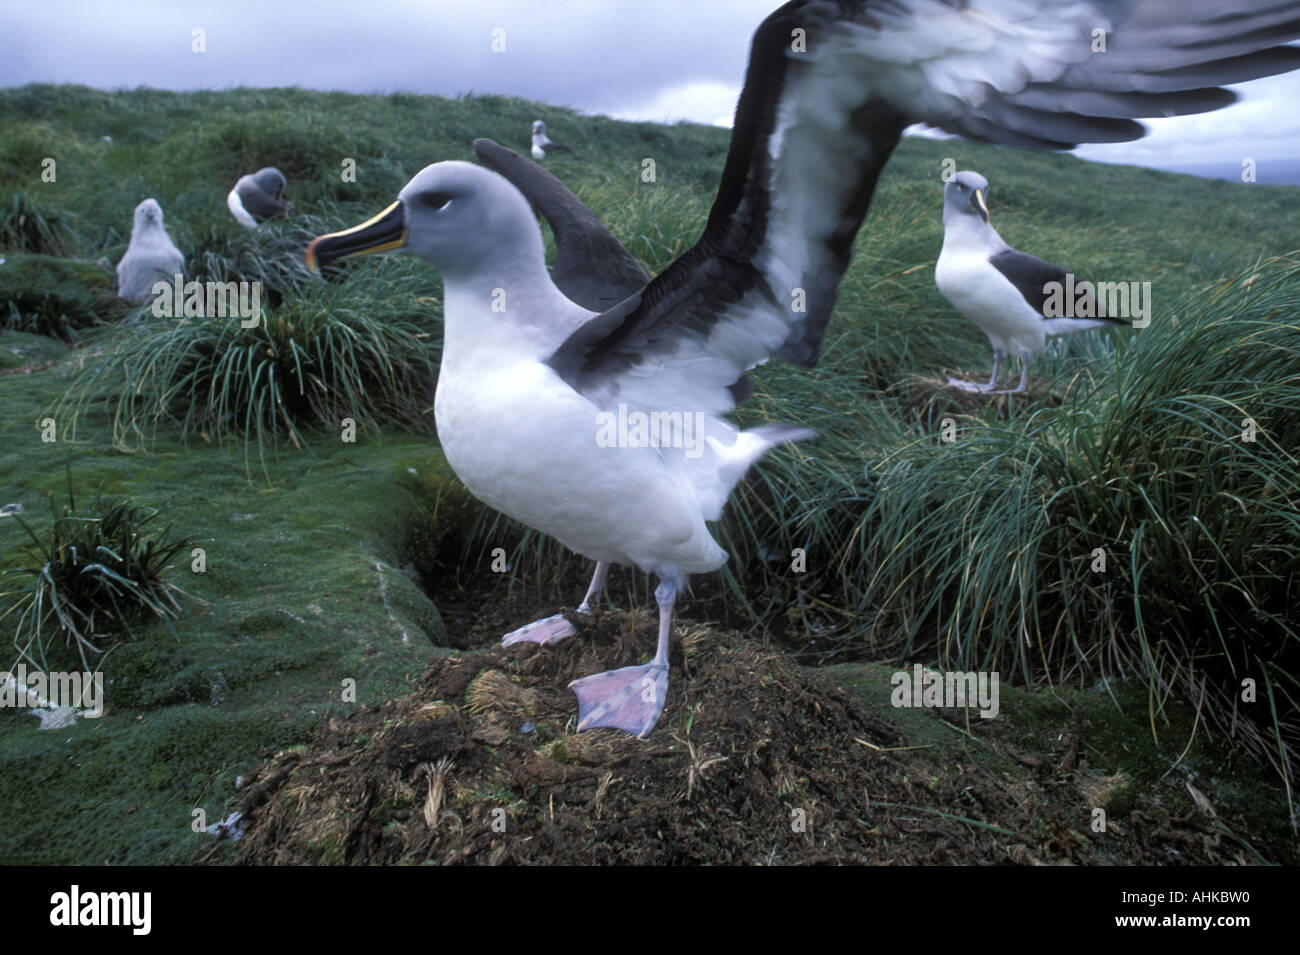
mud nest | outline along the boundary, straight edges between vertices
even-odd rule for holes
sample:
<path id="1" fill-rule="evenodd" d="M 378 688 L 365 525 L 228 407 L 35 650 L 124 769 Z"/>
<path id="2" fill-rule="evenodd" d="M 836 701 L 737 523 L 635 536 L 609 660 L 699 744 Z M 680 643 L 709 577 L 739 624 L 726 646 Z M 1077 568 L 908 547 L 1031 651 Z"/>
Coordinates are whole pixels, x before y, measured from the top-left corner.
<path id="1" fill-rule="evenodd" d="M 554 647 L 517 646 L 438 660 L 423 675 L 416 693 L 327 722 L 308 746 L 282 752 L 247 776 L 241 810 L 248 825 L 234 861 L 246 864 L 567 864 L 674 864 L 1223 862 L 1222 835 L 1194 822 L 1129 812 L 1123 839 L 1099 840 L 1086 827 L 1097 781 L 1045 768 L 1041 780 L 1015 780 L 972 765 L 933 766 L 924 762 L 924 747 L 907 747 L 893 727 L 821 675 L 742 635 L 679 626 L 665 711 L 656 730 L 644 742 L 609 728 L 576 733 L 576 702 L 567 682 L 592 673 L 646 660 L 655 623 L 643 614 L 609 614 L 578 636 Z M 1167 838 L 1138 838 L 1148 828 L 1179 839 L 1172 856 Z"/>

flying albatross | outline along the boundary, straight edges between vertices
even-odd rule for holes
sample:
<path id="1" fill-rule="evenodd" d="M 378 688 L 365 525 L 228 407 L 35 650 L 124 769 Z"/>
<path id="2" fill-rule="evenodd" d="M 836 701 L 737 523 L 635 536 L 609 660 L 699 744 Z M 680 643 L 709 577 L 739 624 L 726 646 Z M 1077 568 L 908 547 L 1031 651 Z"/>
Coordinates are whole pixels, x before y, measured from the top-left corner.
<path id="1" fill-rule="evenodd" d="M 280 198 L 287 183 L 284 176 L 276 167 L 265 167 L 254 173 L 241 177 L 227 196 L 227 206 L 237 221 L 249 228 L 257 228 L 262 221 L 287 214 L 289 206 Z"/>
<path id="2" fill-rule="evenodd" d="M 987 335 L 994 349 L 993 375 L 986 385 L 948 378 L 949 384 L 964 390 L 995 394 L 1014 394 L 1026 391 L 1030 358 L 1044 353 L 1046 338 L 1063 336 L 1112 325 L 1124 326 L 1131 323 L 1119 317 L 1077 317 L 1057 314 L 1051 305 L 1054 295 L 1059 305 L 1064 289 L 1074 287 L 1072 272 L 1010 247 L 990 224 L 987 202 L 988 181 L 973 171 L 959 171 L 944 186 L 944 242 L 935 270 L 935 282 L 944 296 Z M 1013 354 L 1020 356 L 1021 378 L 1015 389 L 996 391 L 1001 358 Z"/>
<path id="3" fill-rule="evenodd" d="M 574 152 L 569 146 L 556 143 L 550 140 L 546 131 L 546 124 L 540 120 L 535 120 L 532 125 L 532 140 L 531 151 L 533 158 L 540 161 L 550 153 L 561 152 Z"/>
<path id="4" fill-rule="evenodd" d="M 689 575 L 717 570 L 728 557 L 709 532 L 734 485 L 766 450 L 810 433 L 788 425 L 740 430 L 723 416 L 750 393 L 747 372 L 770 357 L 813 366 L 878 176 L 906 126 L 919 120 L 982 141 L 1045 148 L 1136 139 L 1145 131 L 1132 118 L 1208 111 L 1232 103 L 1234 95 L 1215 86 L 1295 69 L 1300 52 L 1281 45 L 1300 34 L 1300 3 L 1271 0 L 982 0 L 978 9 L 939 0 L 795 0 L 770 15 L 756 31 L 717 197 L 700 240 L 642 289 L 609 309 L 594 313 L 565 297 L 547 272 L 540 229 L 527 200 L 505 177 L 473 164 L 450 160 L 425 167 L 400 192 L 396 202 L 362 225 L 315 239 L 305 252 L 309 266 L 381 250 L 405 250 L 441 271 L 444 289 L 444 343 L 435 401 L 436 426 L 446 459 L 470 491 L 488 504 L 597 562 L 583 610 L 594 605 L 610 563 L 634 565 L 658 577 L 659 641 L 652 661 L 576 680 L 580 729 L 608 725 L 645 737 L 664 709 L 673 606 Z M 637 429 L 609 441 L 610 418 L 700 422 L 699 440 L 650 441 Z M 508 636 L 543 644 L 574 633 L 563 617 L 551 617 Z"/>

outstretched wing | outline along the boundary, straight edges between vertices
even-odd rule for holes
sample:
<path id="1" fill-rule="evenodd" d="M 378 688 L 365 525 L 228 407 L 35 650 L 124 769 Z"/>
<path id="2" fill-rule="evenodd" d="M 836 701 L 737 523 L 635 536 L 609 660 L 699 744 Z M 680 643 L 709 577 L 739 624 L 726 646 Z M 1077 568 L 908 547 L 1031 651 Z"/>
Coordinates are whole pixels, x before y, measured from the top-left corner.
<path id="1" fill-rule="evenodd" d="M 508 179 L 547 221 L 555 237 L 557 254 L 551 274 L 556 286 L 573 302 L 592 311 L 603 312 L 642 289 L 650 280 L 650 275 L 593 214 L 560 180 L 538 164 L 489 139 L 481 138 L 473 142 L 476 155 L 483 164 Z"/>
<path id="2" fill-rule="evenodd" d="M 557 373 L 594 400 L 721 412 L 746 395 L 745 371 L 773 356 L 807 366 L 815 364 L 855 237 L 867 211 L 880 172 L 906 125 L 921 120 L 979 140 L 1043 148 L 1135 139 L 1145 131 L 1133 118 L 1219 109 L 1233 98 L 1215 85 L 1286 71 L 1300 65 L 1300 51 L 1280 45 L 1300 35 L 1300 3 L 1290 0 L 991 0 L 795 0 L 770 15 L 756 32 L 719 192 L 701 239 L 638 294 L 579 327 L 548 361 Z"/>

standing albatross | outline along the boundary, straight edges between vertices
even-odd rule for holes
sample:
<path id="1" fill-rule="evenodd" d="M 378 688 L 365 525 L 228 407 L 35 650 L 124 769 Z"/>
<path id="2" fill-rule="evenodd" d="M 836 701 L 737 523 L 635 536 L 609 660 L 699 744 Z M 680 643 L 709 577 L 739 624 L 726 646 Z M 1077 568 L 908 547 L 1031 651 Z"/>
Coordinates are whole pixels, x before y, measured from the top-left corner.
<path id="1" fill-rule="evenodd" d="M 918 120 L 983 141 L 1044 148 L 1132 140 L 1145 132 L 1131 117 L 1199 112 L 1226 106 L 1235 97 L 1215 86 L 1294 69 L 1300 53 L 1282 45 L 1300 34 L 1300 4 L 1273 0 L 1145 0 L 982 0 L 977 9 L 941 0 L 795 0 L 770 15 L 756 31 L 717 197 L 700 240 L 643 289 L 597 314 L 567 299 L 548 275 L 539 225 L 522 193 L 499 174 L 466 162 L 439 162 L 419 172 L 386 210 L 357 227 L 314 239 L 306 253 L 309 266 L 381 250 L 405 250 L 442 271 L 444 290 L 444 346 L 435 402 L 437 429 L 447 461 L 475 497 L 598 562 L 584 606 L 594 602 L 610 563 L 634 565 L 658 577 L 659 636 L 652 661 L 576 680 L 581 728 L 609 725 L 646 737 L 664 709 L 673 605 L 689 574 L 717 570 L 728 557 L 707 529 L 748 467 L 770 448 L 809 433 L 786 425 L 739 430 L 723 416 L 750 392 L 747 371 L 771 357 L 813 366 L 878 176 L 906 126 Z M 700 421 L 699 441 L 606 440 L 610 417 Z M 561 616 L 524 627 L 523 638 L 541 644 L 574 632 Z M 1093 53 L 1099 35 L 1105 36 L 1107 53 Z"/>
<path id="2" fill-rule="evenodd" d="M 556 143 L 548 138 L 545 121 L 537 120 L 532 123 L 531 150 L 532 156 L 539 161 L 544 159 L 549 153 L 568 152 L 573 152 L 572 148 L 566 145 Z"/>
<path id="3" fill-rule="evenodd" d="M 1110 325 L 1126 326 L 1131 323 L 1119 317 L 1069 317 L 1049 314 L 1050 288 L 1054 282 L 1058 291 L 1074 284 L 1066 269 L 1010 247 L 990 224 L 987 202 L 988 181 L 973 171 L 959 171 L 944 186 L 944 241 L 935 272 L 936 284 L 944 296 L 987 335 L 994 350 L 993 372 L 988 384 L 979 384 L 948 377 L 948 383 L 963 390 L 994 394 L 1016 394 L 1026 391 L 1030 358 L 1044 354 L 1046 338 L 1065 336 Z M 1017 354 L 1021 363 L 1020 383 L 1013 389 L 996 391 L 1002 357 Z"/>

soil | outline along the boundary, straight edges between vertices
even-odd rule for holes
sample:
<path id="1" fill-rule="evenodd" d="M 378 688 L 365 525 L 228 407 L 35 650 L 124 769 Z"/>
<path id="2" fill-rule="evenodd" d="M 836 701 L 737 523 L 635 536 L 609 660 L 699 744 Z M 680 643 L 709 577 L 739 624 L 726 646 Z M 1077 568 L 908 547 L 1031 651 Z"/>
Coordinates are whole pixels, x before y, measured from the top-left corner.
<path id="1" fill-rule="evenodd" d="M 277 754 L 245 778 L 241 811 L 247 826 L 234 861 L 246 864 L 687 864 L 1221 864 L 1265 861 L 1213 817 L 1169 796 L 1179 781 L 1135 795 L 1119 776 L 1101 776 L 1080 759 L 1080 725 L 1062 725 L 1054 753 L 1018 754 L 1005 732 L 976 719 L 968 732 L 1013 761 L 1019 772 L 998 771 L 963 758 L 936 760 L 927 745 L 909 745 L 898 728 L 824 670 L 801 666 L 781 652 L 742 635 L 683 622 L 677 628 L 666 708 L 657 729 L 644 742 L 609 728 L 576 733 L 576 699 L 566 684 L 580 676 L 648 660 L 656 622 L 646 613 L 605 613 L 576 637 L 552 647 L 521 646 L 472 650 L 434 661 L 413 694 L 327 722 L 308 745 Z M 1124 792 L 1103 833 L 1092 832 L 1093 810 Z"/>

